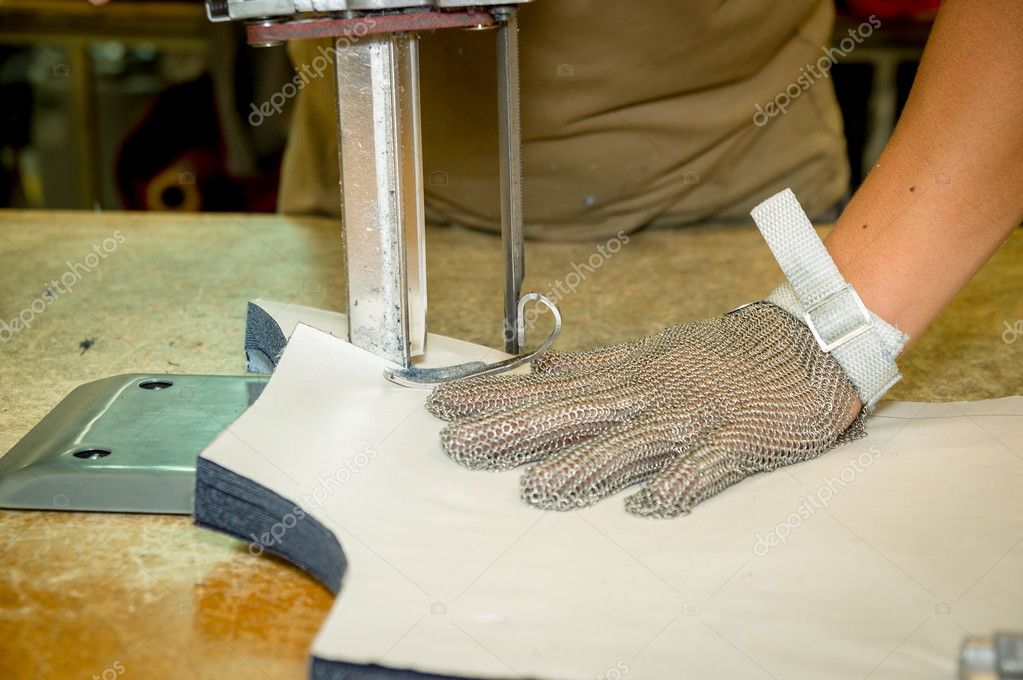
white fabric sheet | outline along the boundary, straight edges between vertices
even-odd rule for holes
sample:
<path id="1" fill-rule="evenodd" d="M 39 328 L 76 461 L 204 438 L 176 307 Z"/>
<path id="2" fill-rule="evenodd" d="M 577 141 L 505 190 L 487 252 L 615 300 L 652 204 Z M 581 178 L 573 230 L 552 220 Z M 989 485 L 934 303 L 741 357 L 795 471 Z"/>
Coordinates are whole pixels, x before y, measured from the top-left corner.
<path id="1" fill-rule="evenodd" d="M 745 481 L 676 520 L 643 520 L 624 513 L 621 495 L 582 511 L 551 515 L 526 506 L 518 498 L 518 473 L 468 472 L 446 458 L 437 441 L 442 424 L 422 408 L 427 392 L 396 387 L 382 380 L 383 362 L 326 333 L 299 324 L 269 385 L 258 401 L 202 455 L 294 501 L 336 534 L 349 560 L 340 595 L 312 647 L 314 657 L 466 677 L 531 677 L 570 680 L 706 677 L 753 678 L 951 678 L 963 635 L 1023 627 L 1023 397 L 955 404 L 884 403 L 868 425 L 870 436 L 818 459 Z M 429 349 L 434 363 L 498 357 L 494 351 L 433 335 Z"/>

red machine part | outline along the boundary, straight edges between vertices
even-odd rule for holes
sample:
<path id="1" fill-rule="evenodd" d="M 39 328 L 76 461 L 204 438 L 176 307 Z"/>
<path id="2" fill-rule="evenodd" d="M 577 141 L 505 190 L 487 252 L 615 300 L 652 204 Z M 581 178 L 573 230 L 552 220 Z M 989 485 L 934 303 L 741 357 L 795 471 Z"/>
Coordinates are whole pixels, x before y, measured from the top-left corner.
<path id="1" fill-rule="evenodd" d="M 423 11 L 388 14 L 374 14 L 351 18 L 334 18 L 330 17 L 303 19 L 291 21 L 250 24 L 247 28 L 247 37 L 250 44 L 256 45 L 303 39 L 333 37 L 361 37 L 367 35 L 453 28 L 484 28 L 494 26 L 499 22 L 489 12 L 475 11 Z"/>

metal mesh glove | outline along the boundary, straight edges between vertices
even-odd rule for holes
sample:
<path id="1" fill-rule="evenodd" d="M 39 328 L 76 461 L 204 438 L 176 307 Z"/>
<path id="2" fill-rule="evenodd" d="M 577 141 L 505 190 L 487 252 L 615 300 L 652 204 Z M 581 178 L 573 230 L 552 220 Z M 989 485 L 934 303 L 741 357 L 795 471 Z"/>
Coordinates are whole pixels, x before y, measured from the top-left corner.
<path id="1" fill-rule="evenodd" d="M 715 319 L 678 325 L 634 342 L 578 353 L 545 355 L 529 375 L 470 378 L 438 386 L 427 402 L 428 411 L 451 422 L 441 433 L 443 448 L 452 459 L 472 469 L 504 470 L 526 463 L 536 463 L 522 477 L 522 500 L 543 509 L 565 510 L 586 506 L 636 483 L 646 482 L 639 492 L 626 499 L 626 510 L 642 516 L 673 517 L 689 512 L 696 504 L 752 474 L 816 457 L 843 441 L 863 434 L 859 395 L 834 357 L 822 351 L 806 326 L 772 303 L 758 302 Z"/>

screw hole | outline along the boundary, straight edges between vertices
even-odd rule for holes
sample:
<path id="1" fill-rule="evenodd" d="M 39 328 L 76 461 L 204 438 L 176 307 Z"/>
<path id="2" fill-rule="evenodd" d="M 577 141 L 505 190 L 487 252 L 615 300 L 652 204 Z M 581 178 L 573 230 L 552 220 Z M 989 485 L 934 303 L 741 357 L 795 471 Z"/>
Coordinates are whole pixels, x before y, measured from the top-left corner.
<path id="1" fill-rule="evenodd" d="M 111 451 L 107 449 L 96 448 L 92 449 L 86 449 L 74 452 L 73 456 L 80 459 L 93 460 L 105 457 L 111 454 Z"/>
<path id="2" fill-rule="evenodd" d="M 174 385 L 172 381 L 160 379 L 152 379 L 148 380 L 145 380 L 139 383 L 139 388 L 150 390 L 160 390 L 168 388 Z"/>

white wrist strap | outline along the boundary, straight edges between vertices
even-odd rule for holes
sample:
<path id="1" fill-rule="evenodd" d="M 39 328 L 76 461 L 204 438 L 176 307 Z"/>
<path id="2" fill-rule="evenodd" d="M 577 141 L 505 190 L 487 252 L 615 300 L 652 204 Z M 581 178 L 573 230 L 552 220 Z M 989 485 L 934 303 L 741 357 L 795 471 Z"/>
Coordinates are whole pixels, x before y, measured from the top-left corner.
<path id="1" fill-rule="evenodd" d="M 870 409 L 901 378 L 895 359 L 908 339 L 907 335 L 866 309 L 856 291 L 845 280 L 824 246 L 792 191 L 786 189 L 755 207 L 751 214 L 789 282 L 776 289 L 767 299 L 807 325 L 824 352 L 832 354 L 856 388 L 866 409 Z"/>

